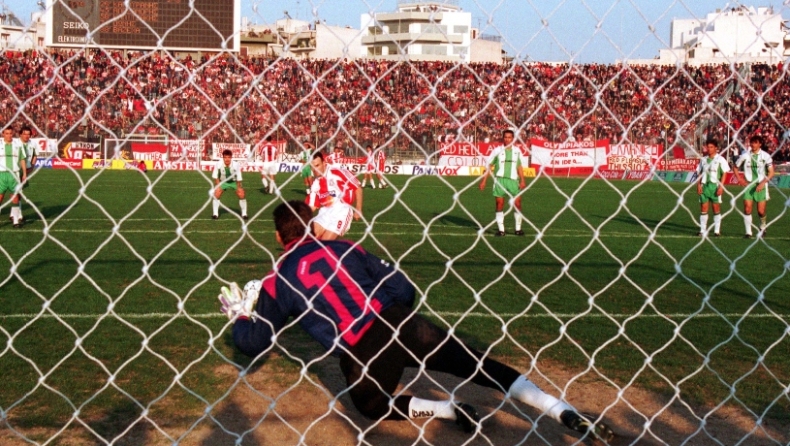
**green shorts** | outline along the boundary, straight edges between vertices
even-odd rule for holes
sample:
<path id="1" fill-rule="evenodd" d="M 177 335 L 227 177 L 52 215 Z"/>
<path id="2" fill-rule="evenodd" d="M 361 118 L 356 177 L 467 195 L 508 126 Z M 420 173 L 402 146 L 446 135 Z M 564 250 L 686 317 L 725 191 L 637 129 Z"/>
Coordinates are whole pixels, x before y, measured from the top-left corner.
<path id="1" fill-rule="evenodd" d="M 220 183 L 220 187 L 222 191 L 231 190 L 237 190 L 237 184 L 234 180 L 234 182 L 224 182 Z"/>
<path id="2" fill-rule="evenodd" d="M 311 167 L 309 164 L 305 164 L 302 169 L 301 172 L 301 177 L 304 178 L 309 178 L 313 176 Z"/>
<path id="3" fill-rule="evenodd" d="M 703 186 L 703 190 L 701 195 L 699 195 L 699 199 L 701 204 L 707 203 L 722 204 L 722 197 L 716 195 L 717 190 L 719 186 L 717 183 L 705 183 Z"/>
<path id="4" fill-rule="evenodd" d="M 7 171 L 2 171 L 4 172 L 0 172 L 0 194 L 5 195 L 6 193 L 10 193 L 15 194 L 18 183 L 17 179 L 12 173 Z"/>
<path id="5" fill-rule="evenodd" d="M 503 198 L 507 198 L 512 196 L 516 196 L 520 190 L 519 185 L 519 181 L 511 179 L 505 178 L 494 178 L 494 184 L 493 193 L 494 197 Z"/>
<path id="6" fill-rule="evenodd" d="M 745 192 L 743 197 L 745 201 L 763 202 L 769 200 L 768 188 L 767 184 L 760 192 L 756 191 L 756 188 L 759 183 L 755 182 L 750 184 L 746 186 Z"/>

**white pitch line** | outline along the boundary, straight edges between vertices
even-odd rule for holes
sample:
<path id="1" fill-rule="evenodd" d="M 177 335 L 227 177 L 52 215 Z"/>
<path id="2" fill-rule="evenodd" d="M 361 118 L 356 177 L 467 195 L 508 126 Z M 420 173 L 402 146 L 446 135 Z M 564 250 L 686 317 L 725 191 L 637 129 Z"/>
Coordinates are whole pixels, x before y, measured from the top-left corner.
<path id="1" fill-rule="evenodd" d="M 540 238 L 565 238 L 569 237 L 588 238 L 592 236 L 592 232 L 587 232 L 568 230 L 553 229 L 549 234 L 543 233 Z M 429 232 L 428 236 L 478 237 L 478 229 L 461 232 L 442 232 L 452 227 L 434 225 L 436 232 Z M 65 229 L 55 228 L 49 229 L 48 233 L 69 233 L 104 234 L 113 231 L 109 226 L 106 230 L 96 229 Z M 598 238 L 629 238 L 646 239 L 650 238 L 650 234 L 642 234 L 615 232 L 607 233 L 599 233 Z M 122 229 L 118 230 L 122 234 L 138 234 L 142 233 L 159 234 L 175 234 L 177 229 L 167 230 L 139 229 Z M 410 232 L 372 231 L 375 236 L 421 236 L 423 231 Z M 697 236 L 690 233 L 674 235 L 664 234 L 653 235 L 653 239 L 686 239 L 699 240 Z M 186 229 L 183 234 L 230 234 L 237 233 L 227 231 Z M 415 223 L 377 222 L 373 226 L 411 226 L 424 228 L 425 226 Z M 272 230 L 247 230 L 243 232 L 254 234 L 272 234 Z M 134 221 L 163 221 L 174 222 L 169 219 L 160 219 L 156 220 L 148 219 L 126 219 L 123 223 Z M 108 221 L 105 219 L 73 219 L 69 220 L 60 220 L 57 222 L 70 221 Z M 179 220 L 181 221 L 190 222 L 215 221 L 209 219 Z M 363 235 L 363 232 L 352 230 L 348 234 L 352 236 Z M 772 237 L 771 240 L 786 240 L 787 237 Z M 721 238 L 743 238 L 740 236 L 725 236 Z M 21 232 L 33 232 L 28 227 L 27 231 L 24 227 Z M 527 236 L 535 237 L 535 233 L 526 233 Z M 493 233 L 486 231 L 484 235 L 489 235 L 493 237 Z M 272 220 L 259 220 L 255 221 L 270 222 Z"/>
<path id="2" fill-rule="evenodd" d="M 38 317 L 43 318 L 78 319 L 93 319 L 99 317 L 119 316 L 124 319 L 144 319 L 181 318 L 209 319 L 226 318 L 223 313 L 212 313 L 181 314 L 155 313 L 123 313 L 111 315 L 107 313 L 97 314 L 60 314 L 56 316 L 48 313 L 40 315 L 28 313 L 0 315 L 0 319 L 25 319 Z M 429 316 L 433 315 L 443 317 L 474 317 L 488 319 L 511 319 L 515 317 L 530 319 L 555 318 L 569 319 L 580 316 L 579 314 L 532 314 L 520 315 L 513 313 L 494 314 L 475 312 L 468 313 L 454 312 L 436 312 L 426 313 L 420 312 L 420 314 Z M 723 314 L 715 313 L 703 313 L 699 314 L 673 314 L 659 315 L 655 314 L 637 315 L 638 318 L 665 318 L 676 319 L 699 318 L 718 318 L 722 317 L 729 318 L 778 318 L 786 320 L 790 319 L 790 315 L 782 314 L 751 314 L 747 315 L 732 313 Z M 629 314 L 612 314 L 590 313 L 582 317 L 624 319 L 636 316 Z"/>

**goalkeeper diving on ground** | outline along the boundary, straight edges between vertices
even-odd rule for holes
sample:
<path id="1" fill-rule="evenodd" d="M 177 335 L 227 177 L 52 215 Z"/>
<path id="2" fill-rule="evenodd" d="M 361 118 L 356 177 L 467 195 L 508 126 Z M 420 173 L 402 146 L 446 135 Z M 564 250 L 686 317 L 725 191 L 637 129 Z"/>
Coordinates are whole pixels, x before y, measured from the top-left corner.
<path id="1" fill-rule="evenodd" d="M 291 317 L 298 318 L 299 325 L 326 349 L 338 357 L 353 405 L 365 416 L 374 420 L 397 420 L 427 418 L 452 420 L 468 433 L 481 429 L 480 416 L 472 405 L 450 399 L 436 400 L 410 395 L 394 394 L 406 367 L 420 368 L 421 363 L 428 370 L 448 373 L 500 392 L 507 397 L 531 406 L 570 429 L 600 444 L 609 444 L 618 437 L 599 417 L 583 415 L 568 403 L 544 392 L 518 371 L 461 342 L 454 336 L 414 311 L 415 288 L 405 274 L 350 241 L 317 241 L 311 231 L 312 210 L 302 201 L 289 201 L 278 206 L 274 211 L 276 238 L 285 250 L 274 269 L 260 281 L 250 281 L 242 291 L 235 283 L 222 288 L 219 297 L 222 312 L 233 322 L 232 335 L 237 349 L 252 358 L 269 352 Z"/>

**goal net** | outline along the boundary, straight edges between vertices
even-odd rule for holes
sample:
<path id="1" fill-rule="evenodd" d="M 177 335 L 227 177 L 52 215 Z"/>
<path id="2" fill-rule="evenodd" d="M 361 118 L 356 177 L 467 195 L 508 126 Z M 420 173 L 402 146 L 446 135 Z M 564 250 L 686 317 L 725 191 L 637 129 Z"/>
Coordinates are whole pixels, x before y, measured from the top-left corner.
<path id="1" fill-rule="evenodd" d="M 0 117 L 12 134 L 0 170 L 0 376 L 0 444 L 359 444 L 613 444 L 790 445 L 790 192 L 790 78 L 786 67 L 788 5 L 590 2 L 582 0 L 555 5 L 510 1 L 286 2 L 282 5 L 254 0 L 49 0 L 35 11 L 0 0 Z M 357 249 L 330 263 L 329 278 L 311 264 L 295 273 L 315 287 L 301 295 L 307 311 L 276 323 L 254 314 L 254 330 L 284 324 L 257 341 L 272 345 L 253 358 L 243 354 L 233 321 L 220 311 L 219 288 L 262 278 L 293 252 L 275 233 L 273 211 L 281 203 L 303 201 L 315 186 L 307 168 L 317 151 L 351 185 L 358 179 L 361 213 L 345 235 Z M 385 348 L 360 367 L 360 380 L 347 379 L 354 362 L 328 353 L 323 346 L 358 342 L 355 325 L 378 306 L 374 293 L 400 293 L 414 287 L 413 312 L 449 334 L 435 351 L 399 355 L 407 366 L 394 391 L 377 382 L 371 395 L 386 391 L 386 416 L 373 416 L 354 389 L 399 369 Z M 390 270 L 384 279 L 359 284 L 334 261 L 347 266 L 360 251 L 379 257 L 364 271 Z M 325 298 L 340 326 L 319 335 L 312 331 L 318 300 Z M 23 185 L 19 152 L 27 126 L 39 151 Z M 615 432 L 584 435 L 585 422 L 562 417 L 556 407 L 572 408 Z M 536 386 L 498 382 L 491 361 L 509 365 Z M 462 352 L 481 352 L 466 369 L 442 355 L 452 339 Z M 375 290 L 346 303 L 335 293 L 339 283 L 346 290 Z M 281 270 L 276 277 L 290 294 L 299 287 Z M 421 335 L 401 328 L 389 345 Z M 471 406 L 480 417 L 470 428 L 462 421 Z M 405 394 L 421 399 L 404 411 L 399 402 Z M 409 285 L 386 289 L 401 273 Z"/>

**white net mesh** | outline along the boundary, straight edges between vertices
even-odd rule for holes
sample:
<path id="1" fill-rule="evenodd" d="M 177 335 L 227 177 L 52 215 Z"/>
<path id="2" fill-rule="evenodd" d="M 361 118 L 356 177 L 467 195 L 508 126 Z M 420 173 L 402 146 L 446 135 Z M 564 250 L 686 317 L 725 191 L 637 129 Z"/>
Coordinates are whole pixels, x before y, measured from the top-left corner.
<path id="1" fill-rule="evenodd" d="M 395 4 L 326 2 L 282 6 L 264 2 L 64 1 L 42 5 L 45 21 L 67 16 L 53 30 L 62 40 L 35 41 L 36 26 L 14 21 L 11 11 L 22 6 L 0 1 L 4 9 L 0 61 L 0 121 L 17 132 L 30 126 L 40 159 L 20 197 L 24 224 L 17 224 L 8 190 L 0 207 L 0 334 L 0 444 L 579 444 L 589 441 L 538 411 L 490 389 L 420 367 L 407 369 L 395 394 L 461 401 L 476 407 L 483 421 L 471 435 L 430 416 L 404 421 L 372 421 L 355 408 L 337 361 L 299 328 L 300 317 L 288 321 L 267 353 L 252 360 L 238 352 L 216 298 L 220 285 L 262 277 L 283 253 L 275 243 L 271 211 L 283 201 L 304 198 L 301 153 L 309 142 L 379 189 L 365 189 L 364 215 L 347 236 L 405 273 L 417 289 L 416 311 L 489 357 L 513 366 L 548 393 L 606 421 L 618 435 L 616 444 L 790 444 L 788 268 L 788 113 L 790 86 L 784 61 L 783 6 L 762 11 L 736 3 L 718 7 L 680 2 L 652 5 L 571 1 L 549 6 L 527 2 L 427 2 L 404 23 L 385 22 Z M 751 227 L 741 216 L 746 190 L 731 180 L 722 192 L 721 230 L 712 215 L 702 236 L 695 170 L 706 140 L 713 138 L 731 163 L 748 150 L 753 135 L 760 135 L 774 163 L 767 220 L 761 223 L 756 203 Z M 486 156 L 512 128 L 529 178 L 518 193 L 523 209 L 506 193 L 503 215 L 506 236 L 499 239 L 490 189 L 477 191 Z M 673 14 L 706 23 L 708 33 L 673 53 L 670 64 L 632 62 L 670 46 L 668 21 Z M 211 171 L 226 149 L 243 172 L 244 205 L 229 191 L 213 209 Z M 761 31 L 733 43 L 739 56 L 712 53 L 706 64 L 684 63 L 703 54 L 739 16 Z M 379 16 L 361 30 L 327 26 L 321 18 L 338 10 Z M 472 14 L 469 23 L 436 23 L 443 8 L 460 6 Z M 385 155 L 379 177 L 365 178 L 368 144 Z M 259 173 L 270 160 L 275 165 L 277 189 L 259 186 Z M 483 50 L 500 57 L 498 42 L 509 56 L 499 63 L 476 61 Z M 264 25 L 232 31 L 241 14 Z M 517 218 L 526 236 L 512 234 Z"/>

